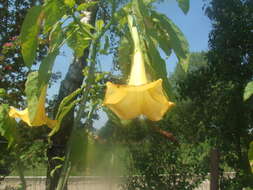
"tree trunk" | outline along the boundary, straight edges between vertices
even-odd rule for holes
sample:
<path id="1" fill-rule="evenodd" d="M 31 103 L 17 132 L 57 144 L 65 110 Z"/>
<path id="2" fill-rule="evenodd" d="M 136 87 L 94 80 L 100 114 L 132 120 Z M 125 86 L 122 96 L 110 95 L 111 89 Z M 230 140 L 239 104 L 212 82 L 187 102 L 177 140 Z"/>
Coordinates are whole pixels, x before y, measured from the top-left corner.
<path id="1" fill-rule="evenodd" d="M 217 148 L 213 148 L 210 152 L 211 161 L 211 165 L 210 170 L 211 170 L 210 175 L 210 190 L 218 190 L 219 188 L 219 152 Z"/>
<path id="2" fill-rule="evenodd" d="M 62 123 L 61 122 L 61 127 L 59 131 L 51 138 L 52 142 L 52 146 L 48 148 L 47 152 L 48 162 L 47 171 L 46 190 L 55 190 L 57 186 L 61 172 L 61 168 L 56 170 L 51 176 L 51 172 L 59 165 L 63 164 L 62 160 L 53 158 L 56 157 L 64 157 L 66 152 L 66 146 L 69 139 L 71 131 L 73 126 L 74 118 L 74 109 L 66 115 Z M 59 105 L 63 98 L 67 96 L 77 89 L 81 87 L 84 78 L 82 71 L 85 66 L 87 66 L 87 60 L 89 53 L 89 47 L 84 52 L 83 58 L 77 60 L 75 59 L 69 68 L 65 78 L 61 83 L 56 105 L 54 111 L 55 115 Z M 87 18 L 84 18 L 85 22 L 87 22 L 93 25 L 95 21 L 97 10 L 97 8 L 93 8 L 90 13 L 90 15 L 88 14 Z M 66 190 L 67 188 L 67 184 L 64 188 Z"/>

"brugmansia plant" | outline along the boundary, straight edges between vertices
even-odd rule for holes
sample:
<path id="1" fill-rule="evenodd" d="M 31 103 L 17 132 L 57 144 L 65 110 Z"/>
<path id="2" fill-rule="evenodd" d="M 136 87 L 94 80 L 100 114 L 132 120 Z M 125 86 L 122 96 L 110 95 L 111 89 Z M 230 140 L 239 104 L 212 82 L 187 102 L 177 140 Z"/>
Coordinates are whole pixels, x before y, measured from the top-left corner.
<path id="1" fill-rule="evenodd" d="M 43 86 L 41 90 L 37 87 L 39 86 L 38 73 L 36 72 L 32 72 L 28 77 L 26 84 L 26 95 L 28 99 L 28 107 L 25 109 L 21 111 L 17 110 L 16 108 L 10 107 L 9 116 L 13 118 L 18 118 L 22 120 L 31 127 L 36 126 L 34 127 L 39 126 L 46 125 L 51 128 L 55 127 L 56 122 L 55 120 L 51 120 L 51 119 L 47 117 L 45 109 L 45 103 L 47 86 Z M 34 98 L 31 101 L 30 98 Z"/>
<path id="2" fill-rule="evenodd" d="M 187 63 L 189 54 L 188 49 L 188 43 L 179 29 L 173 22 L 164 15 L 157 12 L 153 9 L 152 5 L 149 1 L 134 0 L 123 8 L 121 12 L 122 16 L 119 26 L 123 28 L 125 35 L 121 38 L 121 42 L 119 48 L 119 64 L 123 69 L 123 73 L 126 66 L 131 67 L 130 76 L 128 79 L 128 85 L 119 85 L 108 82 L 104 103 L 107 106 L 117 115 L 123 119 L 132 119 L 140 115 L 145 115 L 149 119 L 155 121 L 162 119 L 162 117 L 170 107 L 174 105 L 172 102 L 169 102 L 167 96 L 171 95 L 170 88 L 167 77 L 166 64 L 160 55 L 159 48 L 169 57 L 173 49 L 178 58 L 179 62 L 186 72 L 188 65 Z M 185 13 L 188 11 L 189 5 L 189 1 L 179 1 L 181 7 Z M 129 30 L 125 31 L 124 25 L 129 25 Z M 135 105 L 133 109 L 132 105 Z"/>
<path id="3" fill-rule="evenodd" d="M 147 78 L 142 51 L 140 43 L 139 35 L 136 27 L 133 23 L 133 15 L 127 15 L 128 23 L 131 34 L 134 44 L 133 56 L 132 61 L 131 72 L 128 85 L 120 85 L 114 84 L 110 82 L 107 83 L 107 91 L 105 96 L 104 105 L 108 106 L 111 110 L 115 112 L 120 118 L 125 119 L 132 119 L 142 114 L 146 116 L 151 120 L 156 121 L 160 120 L 166 111 L 174 104 L 168 101 L 163 92 L 162 85 L 162 79 L 149 83 Z"/>
<path id="4" fill-rule="evenodd" d="M 161 50 L 169 57 L 173 51 L 176 55 L 183 69 L 186 71 L 188 66 L 189 51 L 187 41 L 180 30 L 167 16 L 157 12 L 152 4 L 156 1 L 150 0 L 132 0 L 124 4 L 111 0 L 108 3 L 111 11 L 110 20 L 105 23 L 101 20 L 96 21 L 95 27 L 85 23 L 82 18 L 84 12 L 95 6 L 99 6 L 100 1 L 92 1 L 84 2 L 72 0 L 48 0 L 43 3 L 45 4 L 32 7 L 28 12 L 23 24 L 20 38 L 21 40 L 22 54 L 27 67 L 31 67 L 35 60 L 38 46 L 38 42 L 40 38 L 45 38 L 49 41 L 49 46 L 47 55 L 41 63 L 38 70 L 29 74 L 26 84 L 27 108 L 21 111 L 7 105 L 1 105 L 0 114 L 0 133 L 12 142 L 14 138 L 6 130 L 11 131 L 15 126 L 16 121 L 12 118 L 19 118 L 32 127 L 46 125 L 52 129 L 50 136 L 54 135 L 59 130 L 62 121 L 65 116 L 74 106 L 78 104 L 79 111 L 77 112 L 76 117 L 64 160 L 64 164 L 62 167 L 62 173 L 56 190 L 61 190 L 65 185 L 71 169 L 73 165 L 72 160 L 73 148 L 77 131 L 81 129 L 80 122 L 88 103 L 92 84 L 94 84 L 97 59 L 97 54 L 103 52 L 100 42 L 105 38 L 106 46 L 110 46 L 106 33 L 112 28 L 117 31 L 116 34 L 121 34 L 118 50 L 118 65 L 122 72 L 130 75 L 127 85 L 119 85 L 108 82 L 107 87 L 104 104 L 114 111 L 116 115 L 123 119 L 132 119 L 140 115 L 145 115 L 149 120 L 157 121 L 161 119 L 168 109 L 175 105 L 167 99 L 171 94 L 170 87 L 166 70 L 166 63 L 160 54 Z M 50 80 L 53 66 L 56 58 L 59 55 L 60 49 L 66 43 L 74 52 L 74 56 L 78 58 L 82 56 L 85 49 L 90 46 L 89 63 L 87 68 L 89 68 L 85 83 L 82 87 L 63 99 L 59 106 L 55 119 L 50 119 L 46 113 L 45 104 L 45 100 L 48 84 Z M 187 13 L 189 8 L 189 0 L 177 0 L 184 13 Z"/>

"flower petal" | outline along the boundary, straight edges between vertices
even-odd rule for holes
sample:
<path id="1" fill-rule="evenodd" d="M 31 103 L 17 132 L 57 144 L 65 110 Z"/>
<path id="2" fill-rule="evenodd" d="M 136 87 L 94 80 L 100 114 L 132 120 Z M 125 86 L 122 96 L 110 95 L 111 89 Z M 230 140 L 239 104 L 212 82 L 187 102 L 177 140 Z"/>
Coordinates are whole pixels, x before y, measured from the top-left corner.
<path id="1" fill-rule="evenodd" d="M 157 121 L 161 119 L 165 113 L 174 103 L 168 101 L 166 97 L 163 92 L 162 85 L 162 81 L 160 78 L 159 80 L 143 85 L 136 86 L 130 85 L 117 85 L 110 83 L 107 84 L 107 89 L 105 97 L 104 104 L 108 107 L 119 117 L 123 119 L 132 119 L 137 117 L 143 115 L 147 116 L 150 120 Z"/>

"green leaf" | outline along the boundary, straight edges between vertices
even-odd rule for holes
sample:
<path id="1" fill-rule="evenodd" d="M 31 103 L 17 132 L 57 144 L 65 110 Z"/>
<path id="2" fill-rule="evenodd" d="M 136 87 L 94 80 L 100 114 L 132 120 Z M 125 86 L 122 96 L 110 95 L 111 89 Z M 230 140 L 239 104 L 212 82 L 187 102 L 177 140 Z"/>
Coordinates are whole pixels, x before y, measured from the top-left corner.
<path id="1" fill-rule="evenodd" d="M 133 8 L 136 17 L 139 21 L 139 23 L 137 23 L 141 26 L 142 24 L 144 28 L 145 26 L 144 19 L 149 16 L 149 14 L 148 10 L 143 1 L 144 0 L 135 0 L 134 2 L 133 0 L 132 6 L 132 10 Z M 135 23 L 135 20 L 134 21 Z"/>
<path id="2" fill-rule="evenodd" d="M 252 96 L 253 92 L 253 81 L 249 82 L 246 86 L 246 87 L 244 91 L 244 95 L 243 98 L 245 102 L 247 100 Z"/>
<path id="3" fill-rule="evenodd" d="M 151 17 L 146 17 L 145 20 L 150 24 L 146 25 L 147 29 L 146 29 L 149 36 L 151 36 L 153 41 L 155 42 L 156 46 L 159 46 L 167 56 L 170 56 L 172 52 L 171 43 L 170 45 L 170 40 L 169 36 L 164 36 L 164 32 L 165 33 L 162 29 L 161 30 L 157 23 L 153 21 Z"/>
<path id="4" fill-rule="evenodd" d="M 190 5 L 190 1 L 188 0 L 177 0 L 179 6 L 184 13 L 185 14 L 187 14 L 189 10 Z"/>
<path id="5" fill-rule="evenodd" d="M 49 84 L 48 83 L 50 79 L 52 72 L 53 65 L 57 56 L 59 53 L 59 51 L 53 51 L 55 52 L 51 52 L 46 56 L 48 57 L 44 58 L 40 66 L 38 73 L 38 78 L 39 84 L 37 85 L 41 86 L 45 86 Z"/>
<path id="6" fill-rule="evenodd" d="M 68 46 L 74 50 L 74 52 L 75 56 L 80 57 L 83 55 L 85 49 L 89 46 L 90 42 L 91 39 L 89 38 L 87 34 L 86 34 L 81 30 L 79 26 L 73 23 L 69 25 L 67 31 L 67 42 Z"/>
<path id="7" fill-rule="evenodd" d="M 168 34 L 171 47 L 174 51 L 179 61 L 179 62 L 184 70 L 185 71 L 187 71 L 188 67 L 189 57 L 189 47 L 188 42 L 183 34 L 179 28 L 169 19 L 164 15 L 162 14 L 160 14 L 154 11 L 152 11 L 152 17 L 157 19 L 159 22 L 159 24 L 160 28 Z"/>
<path id="8" fill-rule="evenodd" d="M 66 96 L 61 102 L 58 108 L 58 110 L 56 116 L 57 123 L 55 127 L 53 129 L 48 136 L 52 136 L 60 129 L 61 123 L 63 119 L 72 109 L 79 101 L 80 100 L 73 100 L 83 89 L 84 88 L 80 88 L 78 89 L 70 94 L 71 95 Z"/>
<path id="9" fill-rule="evenodd" d="M 38 101 L 42 100 L 39 98 L 42 97 L 46 95 L 47 86 L 45 83 L 41 83 L 39 80 L 39 76 L 38 72 L 32 72 L 28 74 L 27 80 L 25 86 L 25 91 L 27 99 L 28 108 L 29 112 L 29 117 L 31 121 L 33 121 L 38 111 L 39 107 L 40 106 L 38 106 L 40 102 Z"/>
<path id="10" fill-rule="evenodd" d="M 49 36 L 50 44 L 50 52 L 54 51 L 58 51 L 56 50 L 59 49 L 62 44 L 64 40 L 64 34 L 62 30 L 62 24 L 61 22 L 57 22 L 54 26 L 50 32 Z"/>
<path id="11" fill-rule="evenodd" d="M 3 97 L 7 96 L 6 95 L 6 90 L 2 88 L 0 88 L 0 98 Z"/>
<path id="12" fill-rule="evenodd" d="M 250 144 L 248 153 L 248 157 L 251 169 L 252 174 L 253 172 L 253 140 Z"/>
<path id="13" fill-rule="evenodd" d="M 47 88 L 52 72 L 52 70 L 53 64 L 59 52 L 58 51 L 54 51 L 49 53 L 46 58 L 44 58 L 40 66 L 39 71 L 29 73 L 25 86 L 25 92 L 26 94 L 30 120 L 32 121 L 35 119 L 36 115 L 41 108 L 41 104 L 43 107 L 45 103 L 41 101 L 45 101 L 46 91 L 47 93 Z"/>
<path id="14" fill-rule="evenodd" d="M 100 19 L 96 21 L 95 26 L 95 27 L 98 32 L 101 31 L 104 25 L 104 21 Z"/>
<path id="15" fill-rule="evenodd" d="M 65 156 L 62 157 L 56 156 L 51 159 L 53 160 L 59 160 L 63 162 L 65 160 Z"/>
<path id="16" fill-rule="evenodd" d="M 65 107 L 69 104 L 70 104 L 71 101 L 78 95 L 82 92 L 83 88 L 79 88 L 73 92 L 69 95 L 65 97 L 64 98 L 61 102 L 59 106 L 58 111 L 56 117 L 57 119 L 64 108 Z"/>
<path id="17" fill-rule="evenodd" d="M 80 103 L 80 100 L 74 100 L 74 101 L 65 106 L 61 108 L 60 112 L 56 118 L 57 122 L 55 126 L 48 136 L 50 137 L 52 136 L 59 131 L 61 124 L 61 123 L 64 118 L 74 107 L 79 101 Z"/>
<path id="18" fill-rule="evenodd" d="M 42 19 L 43 19 L 42 8 L 41 6 L 35 6 L 30 9 L 29 10 L 26 16 L 22 25 L 21 32 L 20 37 L 21 35 L 21 50 L 25 64 L 29 67 L 33 64 L 36 57 L 36 52 L 38 44 L 38 37 L 40 30 Z"/>
<path id="19" fill-rule="evenodd" d="M 1 104 L 3 105 L 0 105 L 0 135 L 7 139 L 8 141 L 8 146 L 9 148 L 12 144 L 13 146 L 14 141 L 17 140 L 18 135 L 17 130 L 17 125 L 16 121 L 12 118 L 10 118 L 8 114 L 9 112 L 9 105 L 5 104 Z"/>
<path id="20" fill-rule="evenodd" d="M 146 62 L 149 63 L 149 66 L 153 72 L 154 77 L 155 75 L 155 80 L 159 79 L 160 77 L 163 81 L 163 86 L 165 90 L 167 95 L 171 97 L 173 96 L 172 88 L 169 82 L 167 74 L 166 63 L 161 57 L 159 52 L 152 41 L 147 39 L 148 43 L 146 43 L 147 47 L 146 51 L 144 53 L 144 59 L 146 59 Z"/>
<path id="21" fill-rule="evenodd" d="M 93 1 L 91 2 L 83 3 L 78 6 L 77 9 L 79 11 L 85 10 L 97 4 L 99 2 L 97 1 Z"/>
<path id="22" fill-rule="evenodd" d="M 51 170 L 50 175 L 52 178 L 54 176 L 55 172 L 61 168 L 62 168 L 63 165 L 61 164 L 58 165 L 57 164 L 53 170 Z"/>
<path id="23" fill-rule="evenodd" d="M 76 0 L 64 0 L 64 3 L 71 8 L 73 8 L 76 2 L 74 1 Z"/>
<path id="24" fill-rule="evenodd" d="M 48 33 L 59 20 L 63 17 L 65 12 L 66 12 L 66 9 L 64 5 L 61 1 L 55 0 L 48 2 L 44 8 L 43 9 L 43 10 L 45 14 L 45 18 L 44 25 L 43 29 L 44 33 Z"/>

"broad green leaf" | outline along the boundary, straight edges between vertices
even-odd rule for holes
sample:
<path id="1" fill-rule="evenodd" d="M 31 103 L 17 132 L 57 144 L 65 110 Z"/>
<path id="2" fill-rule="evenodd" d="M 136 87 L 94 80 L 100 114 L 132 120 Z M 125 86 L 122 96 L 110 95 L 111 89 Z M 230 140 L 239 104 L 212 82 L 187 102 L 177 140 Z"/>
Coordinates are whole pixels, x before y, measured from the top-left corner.
<path id="1" fill-rule="evenodd" d="M 50 133 L 49 136 L 53 136 L 60 128 L 61 124 L 62 121 L 65 116 L 66 115 L 67 115 L 69 111 L 71 111 L 74 106 L 80 101 L 78 100 L 72 100 L 78 95 L 80 94 L 83 89 L 84 88 L 80 88 L 78 89 L 70 94 L 71 95 L 66 96 L 61 102 L 58 108 L 58 110 L 56 116 L 57 123 L 56 125 Z"/>
<path id="2" fill-rule="evenodd" d="M 252 81 L 250 82 L 246 85 L 246 87 L 244 91 L 244 97 L 243 97 L 245 102 L 247 100 L 252 96 L 253 92 L 253 81 Z"/>
<path id="3" fill-rule="evenodd" d="M 184 13 L 187 14 L 189 10 L 190 4 L 190 0 L 177 0 L 179 6 Z"/>
<path id="4" fill-rule="evenodd" d="M 46 5 L 43 9 L 43 10 L 45 14 L 45 18 L 44 25 L 43 29 L 44 33 L 48 33 L 59 20 L 63 17 L 65 12 L 66 12 L 66 9 L 62 1 L 54 0 L 46 4 Z"/>
<path id="5" fill-rule="evenodd" d="M 171 47 L 174 51 L 179 61 L 179 62 L 184 70 L 185 71 L 187 71 L 188 67 L 189 57 L 189 46 L 187 41 L 180 29 L 169 19 L 166 16 L 162 14 L 160 14 L 154 11 L 152 11 L 152 17 L 155 18 L 160 21 L 159 25 L 162 30 L 169 35 L 170 43 Z"/>
<path id="6" fill-rule="evenodd" d="M 251 169 L 252 174 L 253 172 L 253 140 L 250 144 L 250 145 L 248 153 L 248 157 Z"/>
<path id="7" fill-rule="evenodd" d="M 59 51 L 53 51 L 55 52 L 51 52 L 47 55 L 48 56 L 44 58 L 40 66 L 38 73 L 38 78 L 39 84 L 37 85 L 42 86 L 48 85 L 48 83 L 50 79 L 52 72 L 53 65 L 57 56 L 59 53 Z"/>
<path id="8" fill-rule="evenodd" d="M 93 1 L 91 2 L 83 3 L 78 6 L 77 9 L 79 11 L 85 10 L 97 4 L 99 2 L 97 1 Z"/>
<path id="9" fill-rule="evenodd" d="M 170 56 L 172 52 L 172 49 L 170 43 L 170 39 L 168 35 L 166 36 L 164 36 L 164 31 L 162 31 L 158 25 L 154 22 L 153 23 L 152 18 L 148 17 L 144 19 L 146 20 L 146 22 L 150 23 L 146 26 L 147 28 L 147 34 L 152 37 L 152 39 L 155 43 L 157 47 L 159 46 L 167 56 Z"/>
<path id="10" fill-rule="evenodd" d="M 148 12 L 147 8 L 144 3 L 143 0 L 134 0 L 132 4 L 132 8 L 134 11 L 136 18 L 140 21 L 137 23 L 141 26 L 142 24 L 142 27 L 145 27 L 144 19 L 149 16 L 149 12 Z"/>
<path id="11" fill-rule="evenodd" d="M 101 20 L 97 20 L 95 24 L 96 29 L 98 32 L 101 31 L 104 25 L 104 21 L 100 19 Z"/>
<path id="12" fill-rule="evenodd" d="M 8 113 L 9 111 L 9 105 L 5 104 L 1 104 L 3 105 L 0 105 L 0 135 L 7 139 L 8 141 L 8 147 L 9 147 L 13 144 L 15 140 L 17 140 L 18 135 L 17 130 L 17 124 L 15 120 L 9 117 Z"/>
<path id="13" fill-rule="evenodd" d="M 0 88 L 0 97 L 5 97 L 6 95 L 6 90 L 2 88 Z"/>
<path id="14" fill-rule="evenodd" d="M 42 7 L 40 6 L 33 6 L 28 12 L 26 16 L 22 25 L 20 37 L 21 37 L 21 50 L 25 64 L 29 67 L 33 64 L 36 57 L 36 52 L 38 44 L 38 36 L 40 31 L 41 23 L 43 18 Z"/>
<path id="15" fill-rule="evenodd" d="M 170 39 L 168 35 L 160 28 L 158 19 L 151 17 L 146 5 L 144 4 L 147 3 L 142 1 L 144 0 L 137 0 L 136 2 L 135 8 L 134 8 L 137 13 L 137 17 L 139 18 L 139 22 L 138 25 L 142 25 L 143 31 L 145 31 L 147 35 L 152 36 L 152 38 L 155 42 L 165 53 L 168 57 L 171 53 L 171 47 L 169 39 Z"/>
<path id="16" fill-rule="evenodd" d="M 76 2 L 74 1 L 76 0 L 64 0 L 64 3 L 71 8 L 73 8 Z"/>
<path id="17" fill-rule="evenodd" d="M 166 63 L 161 57 L 159 52 L 151 40 L 148 41 L 150 42 L 146 44 L 147 46 L 147 48 L 145 52 L 144 53 L 144 57 L 149 65 L 149 66 L 151 69 L 151 71 L 155 77 L 154 79 L 156 80 L 160 78 L 163 80 L 163 86 L 165 90 L 167 95 L 171 97 L 173 96 L 172 88 L 170 84 L 169 83 L 167 74 Z"/>
<path id="18" fill-rule="evenodd" d="M 85 49 L 89 46 L 90 42 L 90 38 L 81 30 L 79 26 L 73 23 L 71 24 L 70 24 L 68 29 L 67 32 L 67 42 L 68 46 L 74 50 L 74 52 L 75 56 L 80 57 L 83 55 L 84 49 Z M 89 30 L 88 28 L 85 29 Z"/>
<path id="19" fill-rule="evenodd" d="M 149 15 L 147 7 L 144 3 L 143 0 L 135 0 L 133 3 L 133 5 L 135 9 L 135 10 L 138 14 L 140 16 L 141 14 L 143 18 L 144 18 Z"/>
<path id="20" fill-rule="evenodd" d="M 38 72 L 32 72 L 28 74 L 27 80 L 25 86 L 25 92 L 26 94 L 29 113 L 29 117 L 32 122 L 34 120 L 39 109 L 40 109 L 38 105 L 43 105 L 44 107 L 44 104 L 40 102 L 42 99 L 41 97 L 46 95 L 46 89 L 47 87 L 45 83 L 40 83 L 39 79 L 39 75 Z"/>

